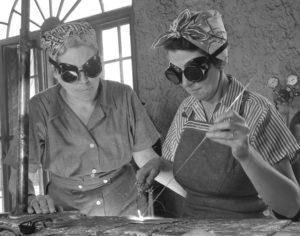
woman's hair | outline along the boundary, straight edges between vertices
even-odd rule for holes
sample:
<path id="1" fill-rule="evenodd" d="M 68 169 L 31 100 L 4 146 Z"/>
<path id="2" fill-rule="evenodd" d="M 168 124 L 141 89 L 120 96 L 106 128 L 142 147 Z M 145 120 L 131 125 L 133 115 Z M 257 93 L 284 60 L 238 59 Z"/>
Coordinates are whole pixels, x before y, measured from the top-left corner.
<path id="1" fill-rule="evenodd" d="M 184 38 L 182 37 L 178 38 L 170 38 L 164 42 L 164 43 L 162 46 L 165 50 L 170 51 L 182 50 L 194 52 L 192 51 L 199 51 L 206 56 L 210 58 L 212 63 L 215 67 L 219 69 L 223 69 L 226 63 L 226 62 L 223 61 L 217 58 L 210 55 L 206 52 L 203 50 L 202 50 L 195 45 L 190 42 Z"/>
<path id="2" fill-rule="evenodd" d="M 58 49 L 57 54 L 55 59 L 57 59 L 57 57 L 63 55 L 67 50 L 67 49 L 75 47 L 84 46 L 90 47 L 96 50 L 98 50 L 98 46 L 96 41 L 90 40 L 90 38 L 86 38 L 84 34 L 79 36 L 66 38 L 63 43 L 61 47 Z"/>
<path id="3" fill-rule="evenodd" d="M 181 37 L 179 38 L 171 38 L 164 42 L 163 47 L 165 49 L 169 51 L 182 50 L 192 51 L 196 51 L 200 49 L 199 48 L 185 39 L 186 38 Z M 207 54 L 206 52 L 205 54 Z"/>

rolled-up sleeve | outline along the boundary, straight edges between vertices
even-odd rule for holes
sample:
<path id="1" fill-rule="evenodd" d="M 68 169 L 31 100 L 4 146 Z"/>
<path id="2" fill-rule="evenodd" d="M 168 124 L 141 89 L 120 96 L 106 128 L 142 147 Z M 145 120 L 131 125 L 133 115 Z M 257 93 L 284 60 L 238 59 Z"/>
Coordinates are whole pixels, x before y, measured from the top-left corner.
<path id="1" fill-rule="evenodd" d="M 132 89 L 128 93 L 129 112 L 130 126 L 131 131 L 133 138 L 133 152 L 141 151 L 150 147 L 155 144 L 160 137 L 160 135 L 149 117 L 145 109 L 142 105 L 136 94 Z"/>
<path id="2" fill-rule="evenodd" d="M 264 159 L 272 165 L 278 162 L 284 158 L 288 157 L 292 163 L 295 162 L 298 157 L 300 147 L 295 138 L 285 124 L 281 116 L 277 110 L 271 105 L 264 107 L 264 108 L 259 116 L 256 124 L 250 137 L 250 141 L 253 146 L 257 149 Z"/>

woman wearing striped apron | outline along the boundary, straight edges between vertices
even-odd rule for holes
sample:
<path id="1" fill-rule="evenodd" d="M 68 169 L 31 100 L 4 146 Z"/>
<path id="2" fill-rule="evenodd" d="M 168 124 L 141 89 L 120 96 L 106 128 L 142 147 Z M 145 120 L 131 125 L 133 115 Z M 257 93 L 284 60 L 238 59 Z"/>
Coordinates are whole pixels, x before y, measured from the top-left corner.
<path id="1" fill-rule="evenodd" d="M 214 10 L 194 12 L 185 9 L 172 23 L 168 31 L 161 35 L 152 46 L 156 47 L 163 46 L 167 51 L 170 63 L 165 72 L 167 79 L 185 89 L 189 96 L 181 104 L 170 127 L 163 146 L 163 157 L 172 163 L 174 177 L 186 192 L 185 206 L 181 215 L 204 218 L 227 218 L 264 217 L 263 213 L 268 207 L 274 211 L 277 216 L 293 218 L 297 215 L 300 208 L 300 190 L 291 168 L 291 162 L 296 159 L 299 146 L 273 105 L 264 97 L 248 90 L 238 81 L 234 77 L 225 74 L 224 68 L 228 60 L 227 41 L 227 36 L 220 13 Z"/>

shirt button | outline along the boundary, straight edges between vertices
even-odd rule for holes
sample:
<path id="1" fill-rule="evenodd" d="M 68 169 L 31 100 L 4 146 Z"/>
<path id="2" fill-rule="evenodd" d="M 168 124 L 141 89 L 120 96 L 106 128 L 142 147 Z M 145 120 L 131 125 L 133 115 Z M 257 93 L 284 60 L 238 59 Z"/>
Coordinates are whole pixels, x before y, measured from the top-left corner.
<path id="1" fill-rule="evenodd" d="M 78 188 L 81 189 L 84 187 L 82 185 L 78 185 Z"/>
<path id="2" fill-rule="evenodd" d="M 90 175 L 93 179 L 95 176 L 95 174 L 93 173 Z"/>
<path id="3" fill-rule="evenodd" d="M 108 183 L 108 181 L 109 180 L 105 179 L 103 181 L 104 184 Z"/>
<path id="4" fill-rule="evenodd" d="M 95 174 L 97 170 L 96 169 L 92 169 L 92 173 Z"/>
<path id="5" fill-rule="evenodd" d="M 96 205 L 101 205 L 101 201 L 99 199 L 96 203 Z"/>
<path id="6" fill-rule="evenodd" d="M 94 143 L 90 143 L 89 147 L 90 145 L 90 148 L 94 148 L 95 146 L 95 144 Z"/>
<path id="7" fill-rule="evenodd" d="M 267 208 L 267 210 L 263 211 L 263 215 L 266 216 L 270 216 L 270 212 Z"/>

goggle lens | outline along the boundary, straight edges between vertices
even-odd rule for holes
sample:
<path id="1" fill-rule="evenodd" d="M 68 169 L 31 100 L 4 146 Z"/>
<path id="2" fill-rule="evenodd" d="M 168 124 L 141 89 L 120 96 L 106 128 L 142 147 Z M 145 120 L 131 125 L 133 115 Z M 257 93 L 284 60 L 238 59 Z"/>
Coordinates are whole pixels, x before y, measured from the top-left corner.
<path id="1" fill-rule="evenodd" d="M 61 75 L 62 80 L 68 83 L 71 83 L 77 80 L 78 78 L 78 74 L 74 71 L 64 71 Z"/>
<path id="2" fill-rule="evenodd" d="M 177 85 L 181 83 L 182 83 L 182 74 L 183 72 L 186 78 L 186 79 L 192 82 L 199 82 L 205 80 L 207 76 L 207 71 L 209 70 L 210 66 L 210 62 L 209 58 L 205 57 L 200 57 L 196 58 L 191 60 L 192 61 L 187 62 L 183 71 L 179 68 L 176 66 L 170 63 L 170 65 L 166 70 L 165 72 L 166 78 L 172 82 Z"/>
<path id="3" fill-rule="evenodd" d="M 55 66 L 58 70 L 61 75 L 62 80 L 68 83 L 70 83 L 74 82 L 79 79 L 79 75 L 80 71 L 83 71 L 86 76 L 90 78 L 94 78 L 98 76 L 101 72 L 102 70 L 102 66 L 100 58 L 98 55 L 95 55 L 86 62 L 82 67 L 82 69 L 80 69 L 76 66 L 65 63 L 58 63 L 49 57 L 49 62 Z"/>
<path id="4" fill-rule="evenodd" d="M 86 75 L 87 76 L 91 78 L 95 78 L 96 77 L 101 73 L 102 69 L 101 61 L 99 56 L 95 56 L 95 58 L 91 58 L 88 62 L 83 65 L 83 69 Z"/>
<path id="5" fill-rule="evenodd" d="M 182 71 L 177 69 L 171 64 L 169 68 L 165 71 L 165 75 L 169 81 L 170 80 L 173 83 L 177 85 L 181 83 L 182 81 Z"/>

